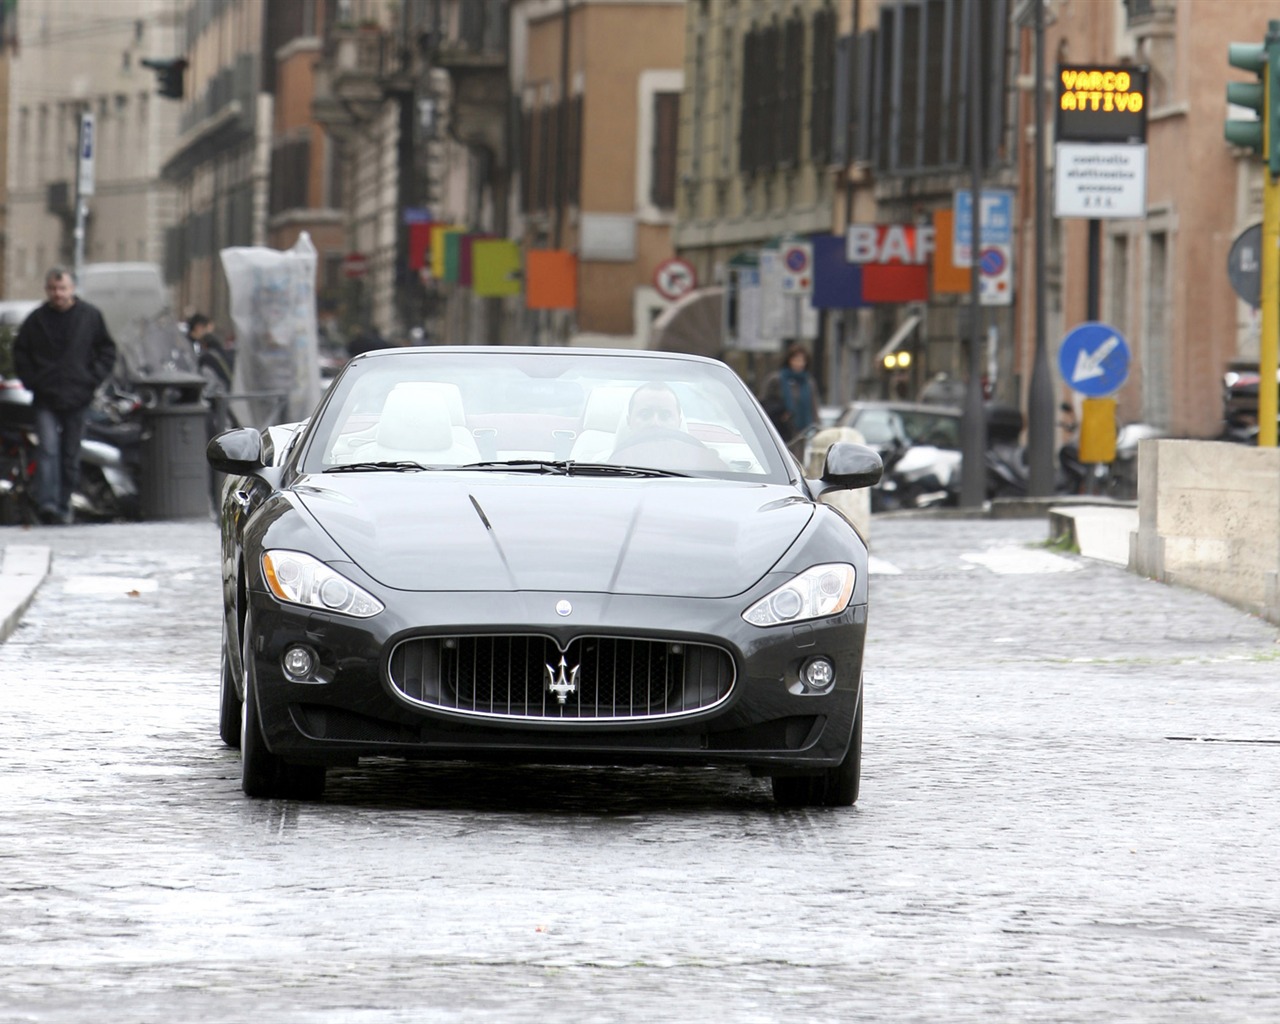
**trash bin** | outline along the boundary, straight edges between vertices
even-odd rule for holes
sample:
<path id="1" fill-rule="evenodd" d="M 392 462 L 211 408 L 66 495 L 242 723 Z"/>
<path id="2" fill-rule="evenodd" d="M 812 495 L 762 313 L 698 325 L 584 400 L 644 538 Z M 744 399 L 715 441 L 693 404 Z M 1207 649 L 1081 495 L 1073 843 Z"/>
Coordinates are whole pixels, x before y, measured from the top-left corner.
<path id="1" fill-rule="evenodd" d="M 144 520 L 206 517 L 210 514 L 209 475 L 206 453 L 209 407 L 202 395 L 205 382 L 201 375 L 173 372 L 146 377 L 132 382 L 143 403 L 139 479 L 140 514 Z"/>

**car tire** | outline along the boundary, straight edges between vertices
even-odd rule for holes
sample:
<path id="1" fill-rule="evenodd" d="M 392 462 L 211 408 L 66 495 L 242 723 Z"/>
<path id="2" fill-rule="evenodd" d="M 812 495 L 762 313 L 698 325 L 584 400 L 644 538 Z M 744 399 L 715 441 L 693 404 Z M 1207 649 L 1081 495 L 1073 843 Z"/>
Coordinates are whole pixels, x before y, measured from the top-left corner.
<path id="1" fill-rule="evenodd" d="M 859 796 L 860 781 L 863 707 L 860 699 L 848 751 L 839 765 L 818 775 L 796 775 L 773 776 L 771 782 L 774 799 L 779 806 L 791 808 L 817 806 L 852 806 Z"/>
<path id="2" fill-rule="evenodd" d="M 822 794 L 825 784 L 825 776 L 801 775 L 803 776 L 773 776 L 771 781 L 774 800 L 779 806 L 787 808 L 796 808 L 813 806 L 822 804 Z"/>
<path id="3" fill-rule="evenodd" d="M 242 664 L 244 676 L 244 695 L 241 718 L 242 791 L 249 797 L 265 799 L 282 798 L 302 800 L 319 800 L 325 789 L 326 769 L 321 765 L 302 765 L 290 764 L 271 752 L 264 739 L 259 717 L 254 662 L 252 655 L 252 618 L 246 614 L 242 652 Z"/>
<path id="4" fill-rule="evenodd" d="M 224 624 L 221 648 L 221 672 L 219 698 L 219 734 L 225 745 L 236 750 L 241 746 L 242 724 L 242 703 L 235 687 Z"/>
<path id="5" fill-rule="evenodd" d="M 827 771 L 825 781 L 825 790 L 822 801 L 827 806 L 852 806 L 858 799 L 860 784 L 863 708 L 863 701 L 860 700 L 848 751 L 840 765 Z"/>

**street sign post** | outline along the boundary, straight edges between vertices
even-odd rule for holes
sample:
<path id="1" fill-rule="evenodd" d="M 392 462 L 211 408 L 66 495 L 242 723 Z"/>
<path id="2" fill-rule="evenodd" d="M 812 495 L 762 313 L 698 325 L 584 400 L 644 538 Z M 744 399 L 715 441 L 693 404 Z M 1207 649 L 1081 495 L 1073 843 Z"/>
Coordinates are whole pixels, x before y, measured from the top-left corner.
<path id="1" fill-rule="evenodd" d="M 981 196 L 980 238 L 984 253 L 989 246 L 1007 248 L 1013 245 L 1013 193 L 1009 190 L 984 189 Z M 954 219 L 953 226 L 953 245 L 952 264 L 957 267 L 971 267 L 972 225 L 972 191 L 961 189 L 955 192 L 953 198 Z"/>
<path id="2" fill-rule="evenodd" d="M 1261 270 L 1262 230 L 1261 225 L 1253 225 L 1242 232 L 1234 241 L 1228 255 L 1228 274 L 1230 283 L 1240 299 L 1255 308 L 1260 307 L 1261 289 Z"/>
<path id="3" fill-rule="evenodd" d="M 663 298 L 669 301 L 675 301 L 695 289 L 697 284 L 696 271 L 691 264 L 681 258 L 670 258 L 661 262 L 655 270 L 653 278 L 654 287 Z"/>
<path id="4" fill-rule="evenodd" d="M 78 280 L 83 267 L 88 198 L 95 193 L 95 116 L 90 113 L 82 113 L 79 120 L 75 206 L 75 222 L 73 232 L 73 270 Z"/>
<path id="5" fill-rule="evenodd" d="M 783 244 L 781 251 L 782 273 L 781 281 L 783 293 L 790 295 L 808 295 L 812 293 L 813 279 L 813 248 L 810 242 L 789 242 Z"/>
<path id="6" fill-rule="evenodd" d="M 1123 336 L 1113 327 L 1104 323 L 1092 321 L 1083 323 L 1072 329 L 1062 341 L 1059 352 L 1059 369 L 1067 385 L 1085 396 L 1097 398 L 1113 394 L 1127 379 L 1130 361 L 1130 350 Z"/>
<path id="7" fill-rule="evenodd" d="M 342 271 L 345 277 L 353 280 L 362 278 L 368 273 L 368 260 L 366 254 L 359 252 L 349 252 L 342 259 Z"/>

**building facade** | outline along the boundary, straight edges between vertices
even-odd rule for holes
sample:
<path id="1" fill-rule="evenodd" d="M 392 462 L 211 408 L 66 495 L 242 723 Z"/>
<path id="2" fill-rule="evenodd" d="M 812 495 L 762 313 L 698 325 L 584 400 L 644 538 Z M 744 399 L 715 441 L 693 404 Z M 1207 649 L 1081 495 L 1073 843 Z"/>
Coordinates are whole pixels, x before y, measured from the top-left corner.
<path id="1" fill-rule="evenodd" d="M 1120 422 L 1144 420 L 1176 436 L 1213 436 L 1222 426 L 1222 374 L 1232 360 L 1257 358 L 1258 312 L 1233 294 L 1226 274 L 1227 251 L 1242 229 L 1260 220 L 1261 164 L 1223 141 L 1226 81 L 1246 79 L 1226 63 L 1229 41 L 1261 42 L 1275 7 L 1264 0 L 1050 0 L 1044 5 L 1046 109 L 1036 136 L 1034 5 L 1007 0 L 815 0 L 799 3 L 764 0 L 694 0 L 688 6 L 676 245 L 705 281 L 731 282 L 733 268 L 784 237 L 843 236 L 851 225 L 915 225 L 936 232 L 927 293 L 906 301 L 867 301 L 865 296 L 823 311 L 813 343 L 829 399 L 843 401 L 858 395 L 915 397 L 934 377 L 966 378 L 970 337 L 975 340 L 987 397 L 1025 409 L 1037 344 L 1036 203 L 1046 203 L 1043 329 L 1058 401 L 1079 401 L 1055 366 L 1058 347 L 1068 330 L 1090 317 L 1089 278 L 1095 273 L 1097 315 L 1130 340 L 1130 375 L 1117 394 Z M 1100 258 L 1090 270 L 1087 219 L 1055 216 L 1054 114 L 1057 63 L 1148 68 L 1146 205 L 1144 216 L 1101 220 Z M 967 272 L 957 288 L 950 233 L 957 195 L 975 188 L 1010 194 L 1008 292 L 975 308 Z M 906 353 L 909 369 L 887 371 L 884 356 Z M 1036 145 L 1047 154 L 1043 179 L 1036 174 Z"/>
<path id="2" fill-rule="evenodd" d="M 1234 359 L 1258 361 L 1259 313 L 1233 293 L 1226 271 L 1231 242 L 1248 226 L 1261 221 L 1262 161 L 1224 141 L 1225 83 L 1249 78 L 1227 65 L 1230 42 L 1261 42 L 1277 8 L 1266 0 L 1240 0 L 1226 5 L 1207 0 L 1057 0 L 1049 5 L 1045 36 L 1049 105 L 1057 103 L 1056 64 L 1140 65 L 1148 71 L 1146 217 L 1101 221 L 1098 303 L 1102 320 L 1118 329 L 1130 344 L 1131 374 L 1117 395 L 1120 422 L 1148 422 L 1181 437 L 1213 437 L 1222 429 L 1222 375 Z M 1053 218 L 1050 201 L 1049 343 L 1055 346 L 1069 327 L 1086 320 L 1089 257 L 1086 220 Z M 1019 277 L 1019 366 L 1029 367 L 1033 286 L 1031 251 L 1025 244 Z M 1030 169 L 1034 152 L 1023 147 L 1021 183 L 1024 193 L 1031 195 Z M 1030 217 L 1020 226 L 1023 239 L 1033 238 Z"/>
<path id="3" fill-rule="evenodd" d="M 96 123 L 95 190 L 88 203 L 84 243 L 85 262 L 141 261 L 163 263 L 165 233 L 174 220 L 175 190 L 159 175 L 167 146 L 176 132 L 178 110 L 156 97 L 156 75 L 141 62 L 174 55 L 181 32 L 178 0 L 103 0 L 89 5 L 71 0 L 46 0 L 17 6 L 19 46 L 9 61 L 8 136 L 4 288 L 10 298 L 40 298 L 48 266 L 73 263 L 78 129 L 81 113 L 93 113 Z"/>
<path id="4" fill-rule="evenodd" d="M 645 346 L 651 323 L 670 302 L 654 287 L 655 270 L 674 255 L 679 112 L 685 77 L 684 50 L 686 3 L 669 0 L 521 0 L 513 5 L 512 87 L 518 104 L 519 172 L 515 234 L 527 249 L 569 249 L 577 255 L 578 307 L 555 324 L 552 336 L 600 343 Z"/>

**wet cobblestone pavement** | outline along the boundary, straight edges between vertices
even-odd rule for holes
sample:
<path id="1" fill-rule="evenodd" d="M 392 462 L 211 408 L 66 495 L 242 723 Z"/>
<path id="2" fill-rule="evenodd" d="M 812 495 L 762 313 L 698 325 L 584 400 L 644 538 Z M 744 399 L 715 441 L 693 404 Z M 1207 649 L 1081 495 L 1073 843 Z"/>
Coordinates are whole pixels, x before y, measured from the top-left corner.
<path id="1" fill-rule="evenodd" d="M 0 542 L 49 544 L 53 571 L 0 654 L 0 1021 L 689 1021 L 850 1021 L 1275 1022 L 1280 1016 L 1280 899 L 1274 845 L 1280 818 L 1280 651 L 1276 628 L 1204 595 L 1156 584 L 1111 565 L 1045 550 L 1043 520 L 876 519 L 862 797 L 854 810 L 779 811 L 765 781 L 721 770 L 534 768 L 370 762 L 333 773 L 323 803 L 253 802 L 240 795 L 238 754 L 217 741 L 217 530 L 203 522 L 0 531 Z"/>

